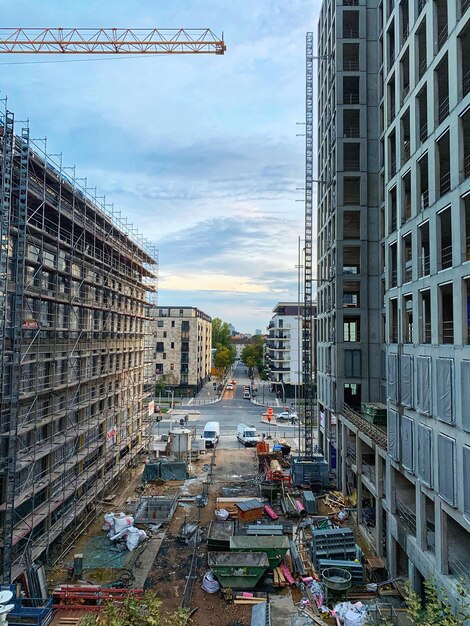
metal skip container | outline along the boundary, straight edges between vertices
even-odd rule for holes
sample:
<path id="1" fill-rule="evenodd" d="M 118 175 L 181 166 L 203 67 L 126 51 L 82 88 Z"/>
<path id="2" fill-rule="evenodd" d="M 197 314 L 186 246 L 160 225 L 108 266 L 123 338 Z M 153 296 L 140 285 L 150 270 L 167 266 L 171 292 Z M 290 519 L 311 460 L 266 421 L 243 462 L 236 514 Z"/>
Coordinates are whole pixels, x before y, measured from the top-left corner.
<path id="1" fill-rule="evenodd" d="M 222 587 L 229 587 L 241 589 L 254 588 L 269 566 L 269 561 L 267 555 L 263 552 L 208 552 L 208 563 L 209 567 L 219 581 Z"/>
<path id="2" fill-rule="evenodd" d="M 278 566 L 289 548 L 289 541 L 287 537 L 283 536 L 250 536 L 238 535 L 230 537 L 230 550 L 234 552 L 243 551 L 248 552 L 262 552 L 266 554 L 269 560 L 269 565 L 271 569 Z"/>

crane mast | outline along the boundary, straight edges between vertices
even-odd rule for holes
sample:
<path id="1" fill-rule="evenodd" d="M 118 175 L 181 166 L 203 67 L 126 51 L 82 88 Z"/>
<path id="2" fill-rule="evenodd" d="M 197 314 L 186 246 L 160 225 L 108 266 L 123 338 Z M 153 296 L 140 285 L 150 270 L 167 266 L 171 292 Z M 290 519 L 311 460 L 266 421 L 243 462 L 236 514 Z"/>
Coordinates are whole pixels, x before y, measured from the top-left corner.
<path id="1" fill-rule="evenodd" d="M 108 28 L 89 29 L 71 28 L 0 28 L 0 54 L 157 54 L 211 54 L 224 55 L 226 48 L 223 38 L 218 37 L 209 29 L 130 29 Z"/>

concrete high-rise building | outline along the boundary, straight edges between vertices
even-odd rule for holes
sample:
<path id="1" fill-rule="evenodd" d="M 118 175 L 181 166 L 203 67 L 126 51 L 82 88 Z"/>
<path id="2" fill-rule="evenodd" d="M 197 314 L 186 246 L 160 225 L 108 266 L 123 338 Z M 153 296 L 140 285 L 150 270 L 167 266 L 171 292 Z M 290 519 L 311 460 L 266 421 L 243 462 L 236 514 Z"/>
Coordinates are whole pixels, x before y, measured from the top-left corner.
<path id="1" fill-rule="evenodd" d="M 417 589 L 432 574 L 454 603 L 459 597 L 457 585 L 461 577 L 470 582 L 470 237 L 470 1 L 466 0 L 385 0 L 338 0 L 324 3 L 319 24 L 319 170 L 320 186 L 319 215 L 319 367 L 323 381 L 319 386 L 323 442 L 330 459 L 336 441 L 339 449 L 338 482 L 343 490 L 358 489 L 358 520 L 365 533 L 363 499 L 369 503 L 368 518 L 374 522 L 373 539 L 379 552 L 386 555 L 390 575 L 408 575 Z M 386 403 L 387 426 L 371 422 L 360 406 L 364 401 Z M 355 399 L 350 391 L 350 384 L 361 391 Z M 356 368 L 357 380 L 345 377 Z"/>
<path id="2" fill-rule="evenodd" d="M 45 153 L 44 142 L 34 144 L 25 125 L 16 136 L 13 114 L 6 112 L 0 115 L 0 339 L 1 343 L 0 432 L 0 570 L 3 582 L 16 581 L 26 567 L 25 552 L 29 559 L 47 561 L 64 554 L 80 532 L 96 519 L 105 496 L 113 489 L 125 470 L 136 462 L 144 444 L 141 432 L 148 396 L 154 389 L 153 345 L 149 351 L 146 336 L 153 331 L 148 291 L 157 291 L 157 252 L 110 211 L 69 175 L 75 172 Z"/>
<path id="3" fill-rule="evenodd" d="M 381 376 L 379 261 L 379 153 L 378 80 L 379 60 L 377 55 L 379 26 L 378 1 L 332 0 L 323 3 L 318 28 L 318 179 L 317 243 L 318 265 L 318 309 L 317 390 L 320 416 L 319 443 L 329 461 L 332 471 L 336 470 L 342 417 L 344 405 L 359 412 L 362 402 L 380 400 Z"/>
<path id="4" fill-rule="evenodd" d="M 387 352 L 388 448 L 386 475 L 387 551 L 390 573 L 408 575 L 416 583 L 433 574 L 452 599 L 458 596 L 456 585 L 460 576 L 470 581 L 470 189 L 470 5 L 468 0 L 401 1 L 384 3 L 380 15 L 380 75 L 383 88 L 380 115 L 383 122 L 380 151 L 383 156 L 384 204 L 381 213 L 381 258 L 383 262 L 382 290 L 385 308 L 381 323 Z"/>
<path id="5" fill-rule="evenodd" d="M 197 392 L 209 378 L 211 370 L 212 330 L 212 320 L 208 315 L 194 307 L 159 307 L 156 337 L 156 366 L 157 380 L 164 380 L 170 388 L 178 388 L 178 392 L 184 395 Z"/>

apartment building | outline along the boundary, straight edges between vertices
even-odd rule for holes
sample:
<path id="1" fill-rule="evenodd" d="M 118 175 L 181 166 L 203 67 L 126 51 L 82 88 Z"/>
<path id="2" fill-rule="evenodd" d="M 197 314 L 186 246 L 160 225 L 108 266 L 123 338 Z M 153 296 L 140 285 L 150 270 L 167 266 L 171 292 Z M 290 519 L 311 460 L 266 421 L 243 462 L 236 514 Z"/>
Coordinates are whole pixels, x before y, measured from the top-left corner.
<path id="1" fill-rule="evenodd" d="M 272 382 L 277 387 L 281 398 L 300 398 L 303 381 L 302 370 L 302 327 L 303 305 L 296 302 L 279 302 L 273 309 L 273 316 L 267 328 L 268 332 L 266 340 L 266 355 Z M 315 342 L 316 338 L 314 330 L 312 370 L 315 370 L 314 364 Z M 316 317 L 316 305 L 313 305 L 313 316 L 314 322 Z"/>
<path id="2" fill-rule="evenodd" d="M 208 315 L 195 307 L 159 307 L 156 334 L 156 370 L 157 380 L 164 380 L 168 387 L 173 389 L 185 396 L 196 393 L 209 378 L 211 373 L 212 341 L 212 320 Z"/>
<path id="3" fill-rule="evenodd" d="M 367 421 L 358 401 L 338 393 L 338 375 L 349 330 L 346 319 L 353 315 L 345 285 L 357 277 L 343 278 L 343 320 L 336 315 L 336 364 L 324 359 L 322 340 L 332 328 L 329 321 L 320 323 L 319 366 L 324 374 L 336 367 L 336 399 L 344 402 L 342 411 L 336 403 L 336 433 L 329 422 L 328 383 L 318 392 L 327 451 L 336 440 L 339 448 L 338 482 L 345 491 L 353 487 L 358 491 L 358 521 L 364 526 L 364 499 L 373 512 L 373 538 L 379 553 L 386 553 L 390 576 L 408 575 L 418 590 L 423 580 L 432 574 L 454 603 L 459 598 L 457 585 L 460 578 L 470 583 L 470 289 L 470 2 L 466 0 L 372 0 L 338 0 L 324 3 L 319 26 L 319 55 L 324 55 L 319 72 L 319 179 L 328 179 L 333 154 L 343 170 L 336 170 L 333 184 L 320 185 L 319 224 L 319 289 L 329 298 L 327 271 L 336 276 L 345 259 L 333 253 L 345 247 L 338 220 L 352 176 L 362 178 L 356 197 L 365 203 L 366 232 L 361 215 L 359 247 L 368 249 L 368 264 L 360 268 L 369 290 L 358 294 L 361 309 L 364 295 L 370 304 L 372 287 L 381 298 L 363 313 L 375 341 L 368 348 L 370 370 L 374 363 L 380 379 L 369 382 L 369 393 L 361 383 L 360 402 L 380 400 L 387 403 L 387 427 Z M 344 120 L 366 103 L 369 125 L 352 141 Z M 330 219 L 324 208 L 329 194 L 337 196 L 336 222 L 331 218 L 337 238 L 330 253 L 325 245 Z M 360 174 L 343 173 L 350 142 L 359 144 Z M 328 59 L 335 55 L 336 74 L 328 77 Z M 325 300 L 319 301 L 319 317 L 327 318 Z M 370 46 L 368 55 L 357 59 L 355 50 Z M 357 85 L 345 107 L 345 88 Z M 335 144 L 329 151 L 322 145 L 330 140 Z M 333 117 L 335 131 L 329 129 L 328 118 Z M 362 339 L 363 316 L 359 326 Z"/>
<path id="4" fill-rule="evenodd" d="M 461 577 L 470 582 L 470 261 L 470 4 L 467 0 L 405 0 L 395 3 L 389 0 L 380 7 L 380 74 L 383 91 L 380 107 L 383 130 L 381 139 L 384 191 L 381 219 L 382 292 L 384 296 L 382 331 L 387 353 L 388 449 L 386 474 L 387 554 L 391 574 L 407 574 L 418 584 L 432 573 L 453 598 L 457 597 L 456 584 Z"/>
<path id="5" fill-rule="evenodd" d="M 0 568 L 3 583 L 17 580 L 32 559 L 50 563 L 61 556 L 101 510 L 104 496 L 112 490 L 125 469 L 136 462 L 142 447 L 142 425 L 146 395 L 153 390 L 154 382 L 144 374 L 154 350 L 145 351 L 145 338 L 151 324 L 149 292 L 157 290 L 157 251 L 117 219 L 113 212 L 74 179 L 74 168 L 64 169 L 59 161 L 46 153 L 46 143 L 30 141 L 28 128 L 22 125 L 17 136 L 12 112 L 0 113 L 0 298 L 1 381 L 0 394 Z"/>
<path id="6" fill-rule="evenodd" d="M 317 389 L 319 412 L 319 444 L 330 464 L 330 469 L 336 473 L 341 463 L 343 410 L 360 411 L 362 401 L 379 401 L 385 384 L 382 378 L 380 334 L 379 245 L 379 156 L 378 77 L 379 63 L 377 54 L 379 27 L 378 0 L 330 0 L 323 3 L 318 26 L 318 181 L 317 243 L 318 265 L 317 275 L 318 337 L 317 360 Z M 338 471 L 338 484 L 346 477 Z"/>

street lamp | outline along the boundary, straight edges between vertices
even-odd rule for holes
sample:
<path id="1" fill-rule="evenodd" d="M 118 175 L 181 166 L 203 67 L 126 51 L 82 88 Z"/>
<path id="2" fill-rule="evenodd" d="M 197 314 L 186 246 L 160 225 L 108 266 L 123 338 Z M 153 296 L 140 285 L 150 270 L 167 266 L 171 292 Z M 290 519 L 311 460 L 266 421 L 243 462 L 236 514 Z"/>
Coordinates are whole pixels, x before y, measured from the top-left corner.
<path id="1" fill-rule="evenodd" d="M 174 390 L 172 389 L 166 389 L 165 391 L 168 397 L 169 396 L 171 395 L 171 403 L 170 407 L 171 409 L 170 426 L 170 430 L 172 429 L 173 417 L 174 394 Z"/>

